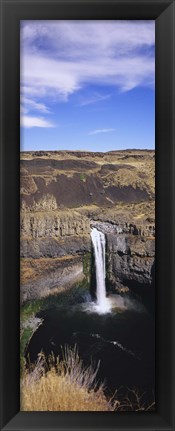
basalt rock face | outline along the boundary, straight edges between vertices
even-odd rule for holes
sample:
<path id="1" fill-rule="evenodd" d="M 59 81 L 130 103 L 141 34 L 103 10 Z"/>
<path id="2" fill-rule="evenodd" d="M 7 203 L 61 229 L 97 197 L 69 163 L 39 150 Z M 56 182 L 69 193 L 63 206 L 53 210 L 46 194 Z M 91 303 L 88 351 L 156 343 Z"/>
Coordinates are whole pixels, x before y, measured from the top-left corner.
<path id="1" fill-rule="evenodd" d="M 152 286 L 153 276 L 155 227 L 154 222 L 154 151 L 127 150 L 104 153 L 72 152 L 70 151 L 21 153 L 21 215 L 20 220 L 21 234 L 21 302 L 59 292 L 87 279 L 84 270 L 84 260 L 91 252 L 90 228 L 95 226 L 105 233 L 107 246 L 107 280 L 114 291 L 120 291 L 127 288 L 135 290 L 135 286 Z"/>
<path id="2" fill-rule="evenodd" d="M 107 275 L 107 279 L 112 289 L 119 292 L 126 291 L 130 289 L 138 292 L 137 286 L 139 290 L 153 286 L 154 280 L 153 270 L 155 257 L 155 237 L 154 226 L 149 225 L 143 230 L 135 225 L 120 224 L 116 225 L 108 223 L 101 223 L 92 221 L 91 225 L 102 231 L 106 236 Z"/>
<path id="3" fill-rule="evenodd" d="M 119 291 L 125 286 L 133 289 L 135 284 L 135 291 L 137 291 L 136 287 L 139 286 L 140 289 L 146 286 L 151 286 L 153 281 L 152 270 L 154 263 L 155 250 L 154 249 L 154 239 L 146 239 L 140 236 L 127 235 L 121 234 L 114 236 L 109 234 L 107 237 L 107 244 L 108 266 L 108 278 L 112 283 L 115 289 Z"/>
<path id="4" fill-rule="evenodd" d="M 70 213 L 70 214 L 63 211 L 61 214 L 55 211 L 51 212 L 44 211 L 39 213 L 21 213 L 21 237 L 31 237 L 32 239 L 41 238 L 62 238 L 72 236 L 77 236 L 90 233 L 90 223 L 87 217 L 82 217 L 74 212 Z"/>
<path id="5" fill-rule="evenodd" d="M 53 258 L 71 255 L 81 254 L 86 252 L 90 252 L 91 246 L 90 237 L 83 237 L 70 236 L 72 237 L 60 238 L 59 240 L 54 238 L 40 238 L 36 240 L 26 239 L 21 239 L 21 258 L 35 258 L 33 259 L 42 258 L 46 258 L 48 257 Z"/>
<path id="6" fill-rule="evenodd" d="M 49 257 L 53 258 L 71 254 L 72 255 L 79 253 L 85 252 L 90 250 L 90 225 L 89 220 L 85 217 L 80 217 L 77 213 L 67 214 L 64 212 L 61 214 L 55 211 L 44 211 L 42 212 L 29 213 L 27 212 L 21 213 L 21 257 L 39 258 L 44 257 Z"/>
<path id="7" fill-rule="evenodd" d="M 21 269 L 21 274 L 30 273 L 30 278 L 26 280 L 25 276 L 21 281 L 21 302 L 39 298 L 61 292 L 64 289 L 70 288 L 86 280 L 86 275 L 83 268 L 83 256 L 91 251 L 90 230 L 90 225 L 89 220 L 85 217 L 81 217 L 73 212 L 69 214 L 64 211 L 60 214 L 60 212 L 48 210 L 44 211 L 32 212 L 25 211 L 21 212 L 21 247 L 20 251 L 22 264 Z M 31 269 L 36 267 L 39 272 L 37 276 Z"/>

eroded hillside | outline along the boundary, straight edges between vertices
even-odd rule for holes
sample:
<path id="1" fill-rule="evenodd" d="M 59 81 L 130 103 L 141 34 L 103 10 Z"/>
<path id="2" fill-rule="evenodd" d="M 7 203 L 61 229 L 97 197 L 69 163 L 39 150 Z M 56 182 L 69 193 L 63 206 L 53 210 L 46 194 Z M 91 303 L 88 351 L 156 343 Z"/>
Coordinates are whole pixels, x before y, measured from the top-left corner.
<path id="1" fill-rule="evenodd" d="M 147 273 L 147 281 L 149 281 L 153 262 L 154 224 L 155 152 L 146 150 L 130 150 L 103 153 L 77 152 L 70 151 L 21 153 L 21 255 L 22 259 L 21 268 L 22 286 L 25 293 L 23 300 L 37 296 L 36 292 L 37 284 L 41 296 L 47 295 L 49 290 L 60 288 L 60 283 L 64 283 L 64 277 L 59 268 L 66 268 L 66 280 L 73 282 L 82 281 L 83 273 L 83 261 L 85 254 L 91 252 L 90 231 L 90 225 L 95 222 L 100 223 L 102 230 L 108 228 L 107 234 L 113 238 L 117 232 L 124 236 L 127 243 L 126 249 L 130 260 L 130 278 L 133 268 L 132 254 L 137 262 L 137 271 L 140 263 L 136 257 L 142 259 L 141 268 L 144 260 L 144 269 Z M 33 271 L 35 259 L 41 262 L 40 269 L 44 264 L 44 258 L 48 269 L 47 283 L 40 285 L 42 277 L 42 271 Z M 142 249 L 142 253 L 132 252 L 133 244 L 133 235 L 138 235 Z M 151 241 L 151 252 L 144 252 L 143 237 L 146 242 Z M 31 273 L 30 281 L 25 274 Z M 53 259 L 57 259 L 57 265 L 53 264 Z M 113 250 L 112 244 L 108 249 Z M 111 255 L 109 261 L 113 262 Z M 75 281 L 73 276 L 75 272 Z"/>
<path id="2" fill-rule="evenodd" d="M 22 204 L 23 208 L 38 210 L 47 209 L 80 208 L 94 205 L 106 208 L 110 208 L 119 203 L 133 203 L 148 202 L 154 198 L 154 151 L 123 151 L 104 153 L 68 152 L 46 152 L 29 153 L 22 153 L 21 158 L 21 184 Z"/>

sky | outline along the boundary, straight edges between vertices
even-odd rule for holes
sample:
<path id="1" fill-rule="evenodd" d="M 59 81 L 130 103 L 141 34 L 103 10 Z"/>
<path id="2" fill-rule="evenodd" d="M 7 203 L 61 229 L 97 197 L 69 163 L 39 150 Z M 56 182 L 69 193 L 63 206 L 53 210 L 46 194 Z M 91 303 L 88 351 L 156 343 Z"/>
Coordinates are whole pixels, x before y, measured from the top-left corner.
<path id="1" fill-rule="evenodd" d="M 108 151 L 122 149 L 155 149 L 155 21 L 104 21 L 63 21 L 31 21 L 21 21 L 20 42 L 21 130 L 20 151 L 54 150 Z"/>

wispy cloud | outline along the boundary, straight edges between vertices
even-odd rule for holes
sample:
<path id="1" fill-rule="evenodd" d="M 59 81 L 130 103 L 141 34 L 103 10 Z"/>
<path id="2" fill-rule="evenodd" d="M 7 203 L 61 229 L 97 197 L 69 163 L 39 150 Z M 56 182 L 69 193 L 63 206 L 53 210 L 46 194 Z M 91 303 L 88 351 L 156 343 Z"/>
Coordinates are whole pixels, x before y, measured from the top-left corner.
<path id="1" fill-rule="evenodd" d="M 154 21 L 67 21 L 22 21 L 21 28 L 21 93 L 25 99 L 23 105 L 24 109 L 31 115 L 33 109 L 48 115 L 48 108 L 42 100 L 47 100 L 47 105 L 52 101 L 68 101 L 71 95 L 91 84 L 96 85 L 110 85 L 122 91 L 128 91 L 140 86 L 154 87 L 154 75 L 155 71 L 154 54 L 155 35 L 154 31 L 155 25 Z M 79 101 L 80 107 L 109 99 L 110 94 L 93 94 Z"/>
<path id="2" fill-rule="evenodd" d="M 36 102 L 35 100 L 22 96 L 21 99 L 21 106 L 25 107 L 25 112 L 28 112 L 32 110 L 41 112 L 45 114 L 50 113 L 50 111 L 48 107 L 45 104 Z"/>
<path id="3" fill-rule="evenodd" d="M 20 122 L 22 127 L 30 128 L 35 127 L 42 127 L 40 128 L 47 127 L 55 127 L 51 122 L 46 119 L 45 118 L 31 115 L 31 113 L 40 112 L 38 113 L 46 114 L 50 114 L 51 111 L 49 109 L 44 103 L 40 103 L 30 98 L 28 98 L 23 95 L 21 95 L 20 108 L 21 118 Z"/>
<path id="4" fill-rule="evenodd" d="M 116 130 L 113 128 L 107 128 L 105 129 L 97 129 L 90 132 L 89 131 L 89 135 L 94 135 L 102 133 L 106 133 L 113 132 Z"/>
<path id="5" fill-rule="evenodd" d="M 21 125 L 22 127 L 31 128 L 35 127 L 46 128 L 55 127 L 54 124 L 48 121 L 41 117 L 34 117 L 26 115 L 22 115 L 21 118 Z"/>
<path id="6" fill-rule="evenodd" d="M 83 99 L 79 102 L 78 106 L 85 106 L 96 103 L 104 101 L 110 99 L 111 95 L 109 94 L 104 95 L 95 93 L 88 97 L 89 96 L 84 97 L 84 99 Z"/>

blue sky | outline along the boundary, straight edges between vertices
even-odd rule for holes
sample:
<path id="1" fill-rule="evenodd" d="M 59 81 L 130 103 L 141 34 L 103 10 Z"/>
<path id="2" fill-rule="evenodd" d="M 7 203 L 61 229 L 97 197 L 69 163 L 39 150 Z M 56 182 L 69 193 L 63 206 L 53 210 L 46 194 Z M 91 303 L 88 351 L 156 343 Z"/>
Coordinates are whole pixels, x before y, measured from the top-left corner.
<path id="1" fill-rule="evenodd" d="M 155 149 L 155 58 L 154 54 L 155 40 L 155 21 L 21 21 L 21 72 L 20 76 L 21 86 L 21 151 L 48 150 L 72 150 L 105 151 L 130 148 Z"/>

